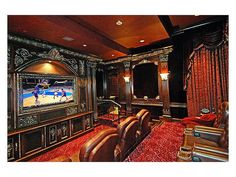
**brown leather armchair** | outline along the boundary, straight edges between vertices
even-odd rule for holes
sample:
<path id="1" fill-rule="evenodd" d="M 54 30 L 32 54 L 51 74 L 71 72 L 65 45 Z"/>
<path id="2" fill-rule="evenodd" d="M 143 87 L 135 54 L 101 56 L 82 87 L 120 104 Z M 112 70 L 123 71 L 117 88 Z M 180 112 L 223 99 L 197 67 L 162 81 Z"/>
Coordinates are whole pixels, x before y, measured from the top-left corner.
<path id="1" fill-rule="evenodd" d="M 127 118 L 122 122 L 118 125 L 117 130 L 119 137 L 118 143 L 115 150 L 115 157 L 116 161 L 123 161 L 130 151 L 135 145 L 137 141 L 136 135 L 139 125 L 137 118 L 133 116 L 131 116 Z"/>
<path id="2" fill-rule="evenodd" d="M 151 132 L 151 128 L 149 124 L 150 118 L 150 112 L 146 110 L 143 114 L 143 115 L 139 117 L 137 116 L 136 116 L 138 119 L 139 123 L 139 127 L 137 133 L 138 141 L 141 141 L 146 135 L 147 137 L 147 134 Z"/>
<path id="3" fill-rule="evenodd" d="M 114 156 L 114 151 L 118 141 L 118 136 L 117 129 L 113 128 L 107 128 L 109 129 L 105 129 L 100 132 L 95 136 L 86 142 L 81 148 L 79 154 L 79 161 L 84 162 L 108 162 L 115 161 Z M 74 159 L 76 158 L 71 158 Z"/>

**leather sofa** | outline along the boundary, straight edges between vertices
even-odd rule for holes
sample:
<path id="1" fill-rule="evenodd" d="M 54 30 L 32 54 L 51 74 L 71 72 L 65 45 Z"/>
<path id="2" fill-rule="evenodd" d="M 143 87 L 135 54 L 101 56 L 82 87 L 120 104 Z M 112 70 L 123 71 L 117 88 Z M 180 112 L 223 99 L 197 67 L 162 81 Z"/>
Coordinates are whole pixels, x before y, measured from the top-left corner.
<path id="1" fill-rule="evenodd" d="M 127 118 L 122 122 L 118 125 L 117 130 L 119 137 L 118 143 L 115 150 L 115 157 L 116 161 L 123 161 L 128 154 L 136 144 L 137 140 L 137 131 L 139 127 L 139 123 L 136 117 L 135 116 L 131 116 Z"/>
<path id="2" fill-rule="evenodd" d="M 117 129 L 115 128 L 107 128 L 109 129 L 105 129 L 100 132 L 95 136 L 87 141 L 81 148 L 79 154 L 79 158 L 76 154 L 72 157 L 72 161 L 89 162 L 111 162 L 115 160 L 114 157 L 114 151 L 116 146 L 118 142 L 118 136 Z M 78 158 L 75 157 L 77 156 Z"/>

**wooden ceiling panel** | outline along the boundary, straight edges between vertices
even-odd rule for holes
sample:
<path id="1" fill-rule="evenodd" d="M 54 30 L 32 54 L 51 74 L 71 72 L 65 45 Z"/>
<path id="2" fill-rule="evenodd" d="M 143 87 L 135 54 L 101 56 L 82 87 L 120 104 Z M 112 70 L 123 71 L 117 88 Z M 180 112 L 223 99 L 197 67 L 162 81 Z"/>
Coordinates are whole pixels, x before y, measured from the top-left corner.
<path id="1" fill-rule="evenodd" d="M 169 17 L 171 21 L 173 26 L 178 26 L 180 28 L 184 28 L 192 25 L 208 18 L 210 17 L 208 16 L 203 16 L 205 15 L 200 16 L 188 15 L 170 15 Z"/>
<path id="2" fill-rule="evenodd" d="M 9 16 L 8 25 L 9 32 L 18 33 L 35 38 L 47 41 L 53 43 L 80 51 L 84 53 L 95 55 L 102 57 L 102 55 L 108 51 L 112 51 L 115 50 L 104 45 L 99 41 L 94 38 L 94 34 L 91 34 L 84 29 L 80 26 L 62 16 Z M 62 37 L 69 37 L 75 40 L 70 41 L 65 41 Z M 85 44 L 87 45 L 86 47 L 82 46 Z"/>
<path id="3" fill-rule="evenodd" d="M 11 15 L 8 18 L 8 31 L 12 33 L 16 33 L 38 39 L 69 48 L 88 54 L 95 55 L 106 60 L 114 59 L 120 57 L 130 54 L 133 48 L 138 48 L 144 46 L 148 46 L 153 43 L 167 39 L 168 39 L 172 32 L 174 26 L 178 26 L 181 28 L 197 23 L 209 17 L 210 16 L 165 16 L 166 21 L 156 15 L 112 15 L 108 16 L 98 15 L 84 15 L 82 16 L 78 15 L 68 16 L 58 15 L 54 16 L 44 15 L 17 16 Z M 67 41 L 62 38 L 67 37 L 75 39 L 71 41 Z M 120 26 L 115 23 L 119 20 L 123 23 Z M 167 25 L 167 21 L 171 21 Z M 82 46 L 86 43 L 86 47 Z M 145 40 L 142 42 L 139 40 Z"/>
<path id="4" fill-rule="evenodd" d="M 159 19 L 158 16 L 152 16 L 148 15 L 144 16 L 138 15 L 128 15 L 116 16 L 112 15 L 114 16 L 77 16 L 77 18 L 81 19 L 93 26 L 109 38 L 113 40 L 127 48 L 134 48 L 143 46 L 155 42 L 165 39 L 169 38 L 169 36 Z M 123 24 L 119 26 L 115 24 L 119 19 L 122 23 Z M 143 39 L 146 41 L 143 43 L 138 42 L 141 40 Z"/>

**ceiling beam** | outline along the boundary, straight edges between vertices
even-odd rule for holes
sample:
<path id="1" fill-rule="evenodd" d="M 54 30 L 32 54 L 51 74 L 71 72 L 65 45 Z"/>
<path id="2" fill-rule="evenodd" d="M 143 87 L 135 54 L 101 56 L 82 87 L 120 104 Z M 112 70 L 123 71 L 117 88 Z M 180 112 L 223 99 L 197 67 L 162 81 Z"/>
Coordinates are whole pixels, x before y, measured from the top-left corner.
<path id="1" fill-rule="evenodd" d="M 174 30 L 174 28 L 169 17 L 170 16 L 164 15 L 160 15 L 158 16 L 165 29 L 170 37 L 171 37 Z"/>
<path id="2" fill-rule="evenodd" d="M 201 21 L 197 23 L 191 25 L 184 28 L 180 29 L 174 31 L 172 36 L 175 36 L 183 34 L 187 31 L 195 29 L 206 26 L 212 24 L 222 21 L 227 20 L 228 18 L 228 16 L 226 15 L 222 15 L 218 16 L 214 16 Z"/>
<path id="3" fill-rule="evenodd" d="M 66 18 L 83 27 L 87 29 L 89 32 L 94 34 L 97 40 L 106 46 L 113 49 L 125 54 L 129 54 L 130 53 L 129 49 L 123 46 L 107 37 L 104 33 L 95 27 L 91 25 L 77 16 L 66 16 Z"/>

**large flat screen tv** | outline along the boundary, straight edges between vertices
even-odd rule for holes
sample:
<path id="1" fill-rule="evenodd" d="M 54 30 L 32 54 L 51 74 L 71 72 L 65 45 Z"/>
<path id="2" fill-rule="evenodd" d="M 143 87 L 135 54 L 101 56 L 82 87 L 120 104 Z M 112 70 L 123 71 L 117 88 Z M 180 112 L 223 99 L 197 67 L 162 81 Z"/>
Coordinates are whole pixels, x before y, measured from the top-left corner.
<path id="1" fill-rule="evenodd" d="M 77 89 L 77 84 L 76 77 L 72 76 L 65 76 L 41 74 L 21 73 L 17 75 L 18 90 L 17 88 L 18 102 L 18 113 L 21 114 L 32 112 L 43 111 L 54 109 L 62 107 L 69 106 L 77 104 L 77 96 L 78 98 Z"/>

